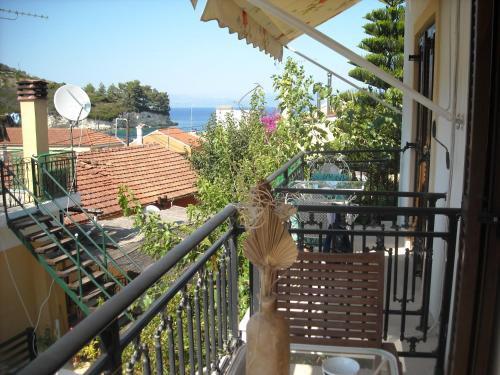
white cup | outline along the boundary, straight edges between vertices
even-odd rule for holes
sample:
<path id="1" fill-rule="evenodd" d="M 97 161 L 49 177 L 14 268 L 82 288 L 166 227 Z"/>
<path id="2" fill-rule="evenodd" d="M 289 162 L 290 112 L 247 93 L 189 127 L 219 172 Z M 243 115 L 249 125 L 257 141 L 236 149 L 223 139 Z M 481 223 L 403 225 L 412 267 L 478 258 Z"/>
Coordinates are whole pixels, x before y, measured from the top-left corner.
<path id="1" fill-rule="evenodd" d="M 353 375 L 357 374 L 360 369 L 360 366 L 358 362 L 351 358 L 345 357 L 329 357 L 322 362 L 322 368 L 324 375 Z"/>

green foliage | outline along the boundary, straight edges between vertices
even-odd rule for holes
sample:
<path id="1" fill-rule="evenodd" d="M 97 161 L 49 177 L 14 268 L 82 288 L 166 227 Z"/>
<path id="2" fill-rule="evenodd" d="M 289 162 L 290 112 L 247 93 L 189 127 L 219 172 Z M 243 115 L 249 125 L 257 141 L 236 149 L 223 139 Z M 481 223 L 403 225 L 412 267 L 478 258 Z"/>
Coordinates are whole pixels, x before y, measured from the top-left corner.
<path id="1" fill-rule="evenodd" d="M 332 100 L 332 105 L 337 117 L 332 128 L 334 139 L 331 143 L 331 147 L 335 149 L 349 149 L 386 148 L 399 147 L 401 134 L 401 116 L 390 109 L 378 103 L 364 93 L 359 92 L 355 93 L 349 92 L 345 92 L 335 96 Z M 390 88 L 384 95 L 385 100 L 393 105 L 398 106 L 402 99 L 400 91 Z"/>
<path id="2" fill-rule="evenodd" d="M 96 91 L 93 85 L 89 84 L 84 88 L 91 100 L 93 107 L 89 117 L 104 120 L 110 120 L 121 116 L 125 113 L 141 112 L 146 111 L 165 115 L 169 117 L 170 111 L 169 96 L 164 92 L 160 92 L 148 85 L 143 85 L 137 80 L 117 84 L 119 86 L 111 85 L 107 88 L 101 83 Z"/>
<path id="3" fill-rule="evenodd" d="M 331 95 L 331 89 L 319 83 L 314 83 L 312 76 L 306 76 L 303 66 L 299 66 L 293 59 L 288 58 L 285 65 L 285 68 L 282 74 L 273 76 L 273 84 L 279 103 L 279 108 L 283 115 L 282 121 L 285 126 L 280 127 L 288 134 L 282 134 L 288 138 L 288 141 L 296 140 L 285 145 L 291 147 L 290 152 L 297 147 L 310 150 L 321 148 L 324 143 L 326 135 L 325 129 L 330 125 L 326 120 L 325 115 L 316 105 L 314 95 L 318 94 L 321 100 L 325 99 Z"/>
<path id="4" fill-rule="evenodd" d="M 212 118 L 207 126 L 201 146 L 193 151 L 190 160 L 198 176 L 198 190 L 199 204 L 190 208 L 190 216 L 193 221 L 202 221 L 220 210 L 229 203 L 242 201 L 250 189 L 258 182 L 277 169 L 287 160 L 298 151 L 297 143 L 288 131 L 290 127 L 290 123 L 286 121 L 279 121 L 276 130 L 268 132 L 260 120 L 263 113 L 264 104 L 262 91 L 258 90 L 252 96 L 250 109 L 238 123 L 233 117 L 229 116 L 223 121 L 219 122 Z"/>
<path id="5" fill-rule="evenodd" d="M 339 149 L 384 148 L 399 147 L 401 134 L 401 123 L 402 119 L 400 115 L 380 104 L 362 92 L 345 92 L 335 96 L 331 101 L 333 109 L 337 117 L 331 129 L 334 136 L 334 140 L 329 147 Z M 366 59 L 398 78 L 402 79 L 403 72 L 404 32 L 404 0 L 384 0 L 385 7 L 368 13 L 365 17 L 370 22 L 363 26 L 368 37 L 362 40 L 359 46 L 369 52 Z M 397 89 L 391 88 L 385 83 L 364 69 L 357 67 L 348 72 L 350 76 L 369 85 L 369 89 L 386 102 L 397 108 L 402 108 L 402 93 Z"/>
<path id="6" fill-rule="evenodd" d="M 404 0 L 383 0 L 385 7 L 371 11 L 365 17 L 369 22 L 363 26 L 368 37 L 362 40 L 358 46 L 363 49 L 369 52 L 366 59 L 386 71 L 391 73 L 397 78 L 402 79 L 403 75 L 404 49 L 404 17 L 405 11 L 404 4 Z M 350 76 L 362 82 L 383 93 L 387 90 L 390 86 L 363 68 L 357 67 L 348 72 Z"/>
<path id="7" fill-rule="evenodd" d="M 170 106 L 168 94 L 157 90 L 148 85 L 143 85 L 137 80 L 111 85 L 106 89 L 104 84 L 100 83 L 97 89 L 91 84 L 87 84 L 84 88 L 92 103 L 92 109 L 89 117 L 93 119 L 105 120 L 109 121 L 121 116 L 125 113 L 140 112 L 146 111 L 169 116 L 170 112 Z M 0 114 L 15 112 L 19 112 L 19 105 L 16 98 L 17 80 L 24 79 L 39 79 L 23 71 L 12 68 L 0 63 Z M 53 97 L 56 90 L 65 83 L 54 82 L 48 81 L 48 110 L 51 115 L 56 113 L 53 101 Z"/>

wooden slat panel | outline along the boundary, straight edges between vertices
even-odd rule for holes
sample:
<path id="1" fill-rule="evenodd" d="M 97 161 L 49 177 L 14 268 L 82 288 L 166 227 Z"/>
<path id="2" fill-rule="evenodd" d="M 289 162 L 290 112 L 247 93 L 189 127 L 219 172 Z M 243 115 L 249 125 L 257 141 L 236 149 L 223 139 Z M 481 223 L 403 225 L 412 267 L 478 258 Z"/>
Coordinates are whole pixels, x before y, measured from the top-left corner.
<path id="1" fill-rule="evenodd" d="M 289 309 L 297 309 L 310 310 L 312 309 L 320 311 L 330 311 L 345 312 L 347 313 L 352 312 L 378 314 L 378 307 L 368 306 L 352 306 L 332 305 L 317 303 L 319 304 L 308 304 L 288 302 L 278 301 L 277 306 L 278 308 Z"/>
<path id="2" fill-rule="evenodd" d="M 353 340 L 345 339 L 331 338 L 309 337 L 304 337 L 291 335 L 291 342 L 296 343 L 302 344 L 325 345 L 341 346 L 362 347 L 372 347 L 379 348 L 381 345 L 374 340 L 367 340 L 357 339 L 359 340 L 351 339 Z"/>
<path id="3" fill-rule="evenodd" d="M 348 279 L 359 280 L 363 280 L 367 281 L 369 280 L 378 281 L 378 273 L 372 272 L 371 273 L 363 272 L 356 273 L 349 271 L 341 272 L 322 270 L 298 269 L 293 269 L 291 270 L 287 270 L 280 273 L 280 276 L 286 278 L 300 278 L 311 277 L 315 279 L 323 278 Z"/>
<path id="4" fill-rule="evenodd" d="M 300 261 L 300 260 L 295 263 L 288 269 L 292 270 L 297 269 L 311 270 L 332 271 L 332 265 L 335 265 L 335 272 L 355 272 L 361 270 L 371 272 L 377 275 L 379 264 L 377 263 L 361 263 L 357 264 L 341 262 L 318 262 Z"/>
<path id="5" fill-rule="evenodd" d="M 328 296 L 321 294 L 320 295 L 316 294 L 305 295 L 303 294 L 298 295 L 294 294 L 277 294 L 277 301 L 288 302 L 294 302 L 304 301 L 313 302 L 325 302 L 331 304 L 358 305 L 373 306 L 377 306 L 383 303 L 383 301 L 379 301 L 378 298 L 354 297 L 356 298 L 342 297 L 336 297 Z"/>
<path id="6" fill-rule="evenodd" d="M 329 295 L 344 296 L 348 297 L 352 296 L 375 297 L 380 297 L 380 292 L 377 287 L 377 289 L 367 289 L 365 288 L 349 289 L 345 287 L 341 288 L 330 288 Z M 296 282 L 292 285 L 281 285 L 279 282 L 276 287 L 281 293 L 285 293 L 289 290 L 287 289 L 295 286 L 299 286 Z M 308 280 L 303 280 L 303 285 L 319 285 L 323 286 L 324 283 L 328 283 L 330 280 L 317 280 L 317 283 L 309 283 Z M 324 289 L 317 287 L 319 288 L 312 288 L 313 292 L 310 293 L 323 293 L 317 291 L 321 291 Z"/>
<path id="7" fill-rule="evenodd" d="M 375 332 L 377 327 L 374 321 L 370 325 L 363 322 L 353 323 L 349 322 L 345 323 L 341 322 L 332 322 L 327 320 L 323 320 L 299 319 L 290 320 L 290 327 L 313 327 L 334 329 L 341 330 L 348 330 L 361 331 L 365 330 Z M 371 329 L 367 327 L 372 327 Z"/>
<path id="8" fill-rule="evenodd" d="M 378 323 L 378 316 L 371 314 L 345 314 L 343 313 L 337 314 L 330 312 L 326 313 L 322 311 L 311 312 L 297 311 L 287 311 L 286 314 L 291 322 L 294 319 L 305 319 L 307 318 L 312 320 L 319 319 L 323 319 L 332 322 L 363 322 L 369 324 Z"/>
<path id="9" fill-rule="evenodd" d="M 337 330 L 320 328 L 316 329 L 312 329 L 308 327 L 304 328 L 290 327 L 290 335 L 305 336 L 327 337 L 330 338 L 344 338 L 348 339 L 352 338 L 365 339 L 376 341 L 378 337 L 378 332 L 374 331 L 368 332 L 363 332 L 348 330 Z"/>
<path id="10" fill-rule="evenodd" d="M 279 309 L 288 320 L 291 327 L 291 341 L 299 343 L 335 345 L 380 347 L 382 340 L 382 321 L 384 290 L 384 252 L 361 254 L 329 254 L 300 252 L 296 263 L 288 270 L 280 272 L 276 289 Z"/>
<path id="11" fill-rule="evenodd" d="M 378 289 L 378 282 L 368 282 L 345 280 L 335 280 L 325 279 L 321 280 L 309 279 L 299 279 L 301 278 L 289 279 L 283 278 L 279 281 L 278 286 L 279 288 L 283 288 L 291 286 L 296 286 L 309 285 L 331 287 L 354 288 L 361 288 Z"/>

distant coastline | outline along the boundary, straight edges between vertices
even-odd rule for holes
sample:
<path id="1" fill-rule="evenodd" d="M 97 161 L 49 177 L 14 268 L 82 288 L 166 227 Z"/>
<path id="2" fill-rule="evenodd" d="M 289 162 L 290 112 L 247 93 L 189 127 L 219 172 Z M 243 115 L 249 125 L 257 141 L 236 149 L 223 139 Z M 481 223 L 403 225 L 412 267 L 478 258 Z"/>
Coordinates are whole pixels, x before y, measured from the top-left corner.
<path id="1" fill-rule="evenodd" d="M 202 132 L 210 119 L 211 115 L 215 113 L 216 109 L 215 107 L 176 107 L 170 109 L 170 119 L 177 124 L 178 127 L 187 132 L 193 131 L 198 132 Z M 118 129 L 117 136 L 122 139 L 126 139 L 126 129 Z M 133 141 L 136 137 L 136 128 L 130 128 L 130 141 Z M 156 128 L 148 127 L 143 129 L 143 134 L 146 135 L 157 129 Z M 276 111 L 276 108 L 266 108 L 266 111 L 270 113 Z M 113 128 L 110 132 L 111 135 L 115 135 Z"/>
<path id="2" fill-rule="evenodd" d="M 187 132 L 192 131 L 200 132 L 204 130 L 212 114 L 217 109 L 214 107 L 195 107 L 191 108 L 181 107 L 176 108 L 171 108 L 170 113 L 171 121 L 175 122 L 179 128 Z M 119 138 L 124 139 L 126 138 L 126 129 L 122 128 L 118 129 L 116 134 Z M 130 128 L 130 141 L 132 142 L 136 137 L 136 128 Z M 143 129 L 143 134 L 146 135 L 157 129 L 149 126 Z M 115 136 L 115 129 L 110 129 L 109 133 Z"/>

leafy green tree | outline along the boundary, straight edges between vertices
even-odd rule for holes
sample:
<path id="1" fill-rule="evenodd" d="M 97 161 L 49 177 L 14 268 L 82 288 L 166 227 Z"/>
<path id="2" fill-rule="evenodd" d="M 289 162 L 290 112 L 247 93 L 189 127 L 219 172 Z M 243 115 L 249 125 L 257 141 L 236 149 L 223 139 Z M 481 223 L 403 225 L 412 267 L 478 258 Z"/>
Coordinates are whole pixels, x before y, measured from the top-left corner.
<path id="1" fill-rule="evenodd" d="M 397 78 L 402 79 L 403 75 L 404 49 L 404 15 L 405 13 L 404 0 L 381 0 L 385 7 L 371 11 L 365 17 L 369 22 L 363 26 L 368 37 L 362 40 L 358 46 L 367 51 L 366 59 L 382 69 L 392 74 Z M 349 72 L 350 76 L 378 90 L 382 93 L 390 87 L 388 84 L 376 77 L 365 69 L 360 67 L 356 67 Z"/>
<path id="2" fill-rule="evenodd" d="M 337 94 L 332 100 L 332 105 L 337 117 L 331 129 L 335 139 L 330 146 L 337 149 L 362 148 L 390 148 L 399 146 L 401 133 L 401 115 L 385 107 L 362 92 L 348 92 Z M 365 17 L 369 22 L 363 27 L 368 36 L 358 45 L 370 53 L 365 57 L 371 62 L 398 78 L 402 79 L 403 72 L 404 0 L 384 0 L 385 7 L 371 11 Z M 350 76 L 368 85 L 371 90 L 382 99 L 397 108 L 402 108 L 402 93 L 397 89 L 393 88 L 364 69 L 357 67 L 348 72 Z"/>
<path id="3" fill-rule="evenodd" d="M 298 146 L 303 149 L 308 149 L 321 148 L 325 141 L 327 133 L 326 130 L 330 123 L 325 119 L 325 114 L 317 108 L 315 101 L 314 94 L 320 94 L 320 99 L 324 99 L 331 95 L 331 90 L 327 87 L 313 81 L 312 76 L 306 76 L 303 66 L 299 66 L 293 59 L 288 58 L 285 65 L 285 68 L 282 74 L 273 76 L 273 86 L 277 95 L 279 109 L 283 115 L 282 121 L 287 123 L 286 129 L 290 138 L 297 140 L 294 146 Z"/>

